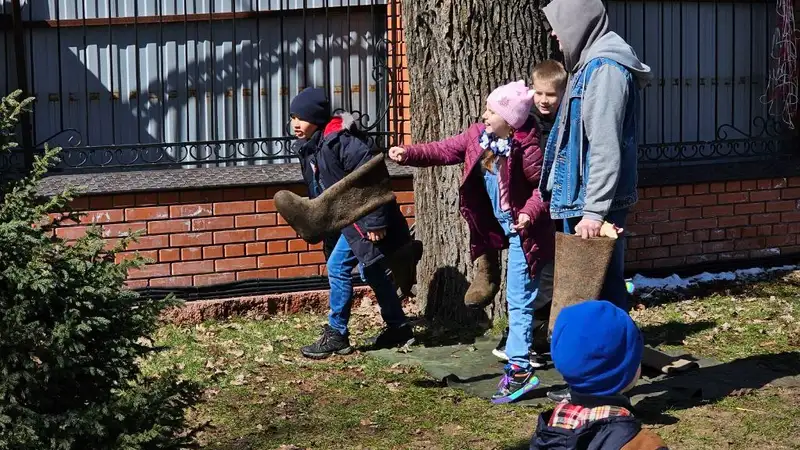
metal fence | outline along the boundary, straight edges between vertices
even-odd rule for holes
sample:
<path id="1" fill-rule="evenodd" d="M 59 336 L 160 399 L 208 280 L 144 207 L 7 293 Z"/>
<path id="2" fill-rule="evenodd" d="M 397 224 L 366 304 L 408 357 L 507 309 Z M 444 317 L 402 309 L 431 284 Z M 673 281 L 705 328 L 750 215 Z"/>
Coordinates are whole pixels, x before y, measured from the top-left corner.
<path id="1" fill-rule="evenodd" d="M 33 142 L 45 141 L 64 147 L 61 171 L 154 167 L 201 167 L 282 162 L 290 159 L 287 123 L 290 99 L 306 86 L 325 87 L 335 109 L 354 112 L 361 125 L 381 140 L 389 137 L 388 113 L 391 103 L 392 70 L 386 62 L 392 45 L 387 34 L 387 0 L 46 0 L 35 0 L 21 4 L 25 56 L 16 60 L 9 44 L 13 22 L 4 23 L 6 74 L 0 73 L 0 85 L 9 90 L 20 85 L 10 67 L 23 63 L 27 71 L 27 89 L 37 97 L 31 128 Z"/>

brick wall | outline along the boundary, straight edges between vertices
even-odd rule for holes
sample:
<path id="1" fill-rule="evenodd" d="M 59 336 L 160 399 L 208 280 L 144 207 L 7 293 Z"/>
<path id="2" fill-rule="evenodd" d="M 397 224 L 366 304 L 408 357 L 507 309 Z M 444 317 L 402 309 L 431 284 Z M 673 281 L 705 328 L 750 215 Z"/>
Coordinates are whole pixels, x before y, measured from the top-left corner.
<path id="1" fill-rule="evenodd" d="M 200 286 L 259 278 L 286 278 L 325 275 L 325 267 L 321 244 L 307 246 L 276 212 L 272 198 L 279 189 L 290 189 L 304 196 L 306 189 L 303 185 L 260 187 L 93 196 L 77 198 L 72 207 L 87 213 L 81 224 L 68 224 L 56 230 L 57 236 L 70 240 L 83 236 L 89 223 L 100 225 L 110 244 L 131 230 L 144 232 L 119 259 L 130 257 L 137 252 L 155 262 L 130 272 L 128 283 L 131 288 L 153 287 L 158 288 Z M 411 178 L 392 180 L 404 214 L 412 224 L 414 210 Z"/>
<path id="2" fill-rule="evenodd" d="M 410 117 L 410 95 L 406 46 L 402 21 L 402 5 L 401 0 L 391 0 L 388 5 L 387 16 L 387 30 L 389 42 L 389 65 L 394 77 L 389 88 L 390 97 L 389 122 L 389 131 L 398 133 L 398 144 L 411 144 Z"/>

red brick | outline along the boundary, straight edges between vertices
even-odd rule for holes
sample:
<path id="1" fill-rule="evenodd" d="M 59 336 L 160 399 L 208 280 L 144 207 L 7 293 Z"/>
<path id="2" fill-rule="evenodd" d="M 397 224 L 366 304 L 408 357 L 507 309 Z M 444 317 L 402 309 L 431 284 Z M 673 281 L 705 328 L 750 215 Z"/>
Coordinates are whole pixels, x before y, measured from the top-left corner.
<path id="1" fill-rule="evenodd" d="M 668 246 L 674 245 L 677 244 L 677 240 L 678 234 L 676 233 L 669 233 L 667 234 L 663 234 L 659 237 L 661 237 L 661 245 Z"/>
<path id="2" fill-rule="evenodd" d="M 788 185 L 791 187 L 796 187 L 800 186 L 800 177 L 790 177 L 788 181 Z"/>
<path id="3" fill-rule="evenodd" d="M 128 270 L 128 278 L 134 279 L 151 278 L 170 275 L 170 264 L 148 264 L 139 269 L 133 268 Z"/>
<path id="4" fill-rule="evenodd" d="M 737 228 L 726 229 L 725 239 L 737 239 L 742 237 L 741 233 L 741 229 Z"/>
<path id="5" fill-rule="evenodd" d="M 123 209 L 112 209 L 114 210 L 109 210 L 89 211 L 81 220 L 82 223 L 89 224 L 99 224 L 121 222 L 125 221 Z"/>
<path id="6" fill-rule="evenodd" d="M 651 236 L 646 236 L 644 240 L 644 246 L 650 248 L 648 247 L 653 247 L 661 245 L 662 241 L 662 236 L 658 235 L 653 235 Z"/>
<path id="7" fill-rule="evenodd" d="M 666 186 L 661 188 L 661 196 L 664 197 L 673 197 L 677 195 L 677 187 L 675 186 Z"/>
<path id="8" fill-rule="evenodd" d="M 724 229 L 714 229 L 716 230 L 711 230 L 709 236 L 709 240 L 714 241 L 722 240 L 726 239 L 726 230 Z"/>
<path id="9" fill-rule="evenodd" d="M 700 218 L 702 217 L 702 209 L 698 207 L 699 208 L 685 208 L 673 209 L 670 213 L 670 220 L 680 220 Z"/>
<path id="10" fill-rule="evenodd" d="M 256 212 L 260 213 L 269 212 L 273 212 L 277 211 L 274 204 L 274 200 L 256 200 Z"/>
<path id="11" fill-rule="evenodd" d="M 670 216 L 670 212 L 665 210 L 661 211 L 656 211 L 642 212 L 636 213 L 636 222 L 641 224 L 659 222 L 663 222 L 669 220 Z"/>
<path id="12" fill-rule="evenodd" d="M 159 251 L 159 262 L 172 262 L 180 260 L 180 249 L 163 249 Z"/>
<path id="13" fill-rule="evenodd" d="M 178 192 L 159 192 L 158 195 L 158 204 L 163 205 L 169 205 L 178 204 L 180 201 L 180 196 Z"/>
<path id="14" fill-rule="evenodd" d="M 718 223 L 716 218 L 709 218 L 705 219 L 699 219 L 687 220 L 686 225 L 686 229 L 691 231 L 692 230 L 704 229 L 709 228 L 713 228 L 717 227 L 717 223 Z"/>
<path id="15" fill-rule="evenodd" d="M 759 249 L 750 251 L 750 258 L 763 258 L 776 256 L 780 256 L 782 252 L 780 248 L 765 248 L 763 249 Z"/>
<path id="16" fill-rule="evenodd" d="M 272 241 L 267 243 L 266 249 L 267 253 L 271 254 L 284 253 L 287 251 L 287 241 Z M 291 251 L 305 251 L 307 248 L 304 241 L 299 241 L 305 244 Z"/>
<path id="17" fill-rule="evenodd" d="M 736 216 L 722 217 L 717 220 L 719 220 L 718 225 L 721 228 L 725 228 L 745 226 L 749 224 L 749 216 L 745 215 L 738 215 Z"/>
<path id="18" fill-rule="evenodd" d="M 671 198 L 662 198 L 653 200 L 653 210 L 663 210 L 684 207 L 685 203 L 684 197 L 673 197 Z"/>
<path id="19" fill-rule="evenodd" d="M 412 203 L 411 205 L 404 205 L 400 206 L 401 213 L 406 217 L 413 217 L 415 214 L 415 207 Z"/>
<path id="20" fill-rule="evenodd" d="M 684 256 L 698 254 L 702 253 L 703 249 L 703 244 L 695 243 L 693 244 L 678 245 L 670 247 L 670 256 L 674 257 L 677 256 Z"/>
<path id="21" fill-rule="evenodd" d="M 413 192 L 396 192 L 395 195 L 399 204 L 413 204 L 414 202 L 414 197 Z"/>
<path id="22" fill-rule="evenodd" d="M 190 247 L 181 249 L 181 260 L 185 261 L 189 261 L 198 260 L 202 259 L 202 248 L 198 247 Z"/>
<path id="23" fill-rule="evenodd" d="M 160 288 L 188 287 L 192 286 L 192 276 L 178 276 L 180 277 L 175 277 L 155 278 L 150 280 L 150 286 Z"/>
<path id="24" fill-rule="evenodd" d="M 308 249 L 308 250 L 313 251 L 319 251 L 323 250 L 323 244 L 321 241 L 320 243 L 314 244 L 309 244 Z"/>
<path id="25" fill-rule="evenodd" d="M 140 257 L 145 259 L 147 264 L 151 264 L 158 261 L 158 250 L 139 251 L 123 252 L 117 254 L 115 259 L 117 263 L 127 260 L 131 260 Z"/>
<path id="26" fill-rule="evenodd" d="M 710 192 L 714 193 L 718 193 L 725 192 L 725 183 L 719 182 L 715 183 L 711 183 L 709 188 Z"/>
<path id="27" fill-rule="evenodd" d="M 626 245 L 626 252 L 627 250 L 628 249 L 637 249 L 644 248 L 645 246 L 645 238 L 643 237 L 631 237 L 627 240 Z M 302 258 L 302 254 L 301 257 Z"/>
<path id="28" fill-rule="evenodd" d="M 713 194 L 707 194 L 705 195 L 697 195 L 686 197 L 685 201 L 686 207 L 704 206 L 717 205 L 717 195 Z"/>
<path id="29" fill-rule="evenodd" d="M 685 257 L 671 257 L 667 258 L 657 259 L 653 261 L 653 268 L 679 267 L 685 265 Z"/>
<path id="30" fill-rule="evenodd" d="M 721 194 L 718 197 L 718 203 L 720 204 L 741 203 L 748 202 L 750 193 L 746 192 L 737 192 L 733 193 L 729 193 Z"/>
<path id="31" fill-rule="evenodd" d="M 317 266 L 298 266 L 294 267 L 282 268 L 278 269 L 278 274 L 279 278 L 310 277 L 319 275 Z"/>
<path id="32" fill-rule="evenodd" d="M 773 226 L 773 234 L 777 236 L 778 235 L 784 235 L 788 233 L 789 228 L 788 224 L 776 224 L 774 225 Z"/>
<path id="33" fill-rule="evenodd" d="M 306 251 L 308 248 L 308 244 L 304 240 L 300 239 L 296 239 L 288 241 L 288 251 L 293 252 Z M 628 231 L 627 227 L 625 231 Z"/>
<path id="34" fill-rule="evenodd" d="M 258 214 L 237 216 L 235 222 L 236 228 L 251 228 L 267 226 L 272 226 L 277 223 L 276 214 L 274 213 L 264 213 L 262 214 Z"/>
<path id="35" fill-rule="evenodd" d="M 257 268 L 257 257 L 242 257 L 240 258 L 232 258 L 220 259 L 215 261 L 215 269 L 217 272 L 232 271 L 253 269 Z"/>
<path id="36" fill-rule="evenodd" d="M 708 253 L 714 253 L 727 252 L 734 251 L 734 241 L 719 241 L 717 242 L 707 242 L 703 244 L 702 251 Z"/>
<path id="37" fill-rule="evenodd" d="M 625 252 L 624 257 L 624 261 L 627 262 L 636 261 L 637 259 L 637 250 L 635 249 L 631 249 L 628 247 Z"/>
<path id="38" fill-rule="evenodd" d="M 800 244 L 795 246 L 784 247 L 781 249 L 781 253 L 785 255 L 790 254 L 800 253 Z"/>
<path id="39" fill-rule="evenodd" d="M 125 280 L 124 283 L 126 288 L 131 290 L 140 289 L 146 288 L 148 285 L 148 280 L 144 279 L 140 280 Z"/>
<path id="40" fill-rule="evenodd" d="M 748 238 L 737 240 L 735 242 L 735 248 L 738 252 L 738 250 L 750 250 L 759 249 L 765 247 L 766 239 L 763 237 L 756 237 L 754 238 Z"/>
<path id="41" fill-rule="evenodd" d="M 694 194 L 697 195 L 702 194 L 706 194 L 710 192 L 710 187 L 708 184 L 702 183 L 704 184 L 698 184 L 694 185 Z"/>
<path id="42" fill-rule="evenodd" d="M 112 204 L 116 207 L 132 207 L 136 205 L 135 198 L 135 194 L 117 194 L 119 195 L 114 195 L 111 199 Z"/>
<path id="43" fill-rule="evenodd" d="M 251 243 L 247 243 L 245 247 L 246 247 L 245 251 L 247 255 L 260 255 L 266 253 L 266 247 L 267 247 L 265 242 L 253 242 Z"/>
<path id="44" fill-rule="evenodd" d="M 677 190 L 678 195 L 683 196 L 688 196 L 694 194 L 694 186 L 690 185 L 680 185 L 682 186 L 678 186 L 678 192 Z"/>
<path id="45" fill-rule="evenodd" d="M 741 182 L 739 181 L 730 181 L 726 183 L 726 191 L 729 192 L 737 192 L 742 190 Z"/>
<path id="46" fill-rule="evenodd" d="M 245 256 L 245 244 L 229 244 L 224 246 L 224 251 L 226 259 L 227 258 Z"/>
<path id="47" fill-rule="evenodd" d="M 177 220 L 172 220 L 149 222 L 147 226 L 147 230 L 148 234 L 161 234 L 185 232 L 189 231 L 191 228 L 191 224 L 190 220 L 184 219 L 179 219 Z"/>
<path id="48" fill-rule="evenodd" d="M 694 232 L 689 231 L 687 232 L 678 233 L 678 244 L 686 244 L 693 243 L 694 241 Z"/>
<path id="49" fill-rule="evenodd" d="M 71 227 L 62 227 L 56 229 L 56 236 L 62 239 L 67 240 L 75 240 L 80 238 L 84 236 L 88 227 L 84 226 L 73 226 Z"/>
<path id="50" fill-rule="evenodd" d="M 255 238 L 255 232 L 251 229 L 247 229 L 245 230 L 235 230 L 214 232 L 214 244 L 222 244 L 253 241 Z"/>
<path id="51" fill-rule="evenodd" d="M 299 254 L 299 264 L 302 265 L 318 264 L 325 263 L 325 257 L 323 252 L 306 252 Z"/>
<path id="52" fill-rule="evenodd" d="M 710 230 L 705 229 L 707 230 L 699 230 L 694 232 L 694 242 L 704 242 L 709 240 L 710 234 Z"/>
<path id="53" fill-rule="evenodd" d="M 758 232 L 757 227 L 753 226 L 752 227 L 748 227 L 744 228 L 741 229 L 741 237 L 744 238 L 753 238 L 758 236 Z"/>
<path id="54" fill-rule="evenodd" d="M 765 203 L 747 203 L 745 204 L 739 204 L 735 205 L 735 215 L 740 215 L 759 214 L 765 212 Z"/>
<path id="55" fill-rule="evenodd" d="M 266 255 L 258 257 L 258 268 L 264 268 L 283 267 L 296 265 L 298 262 L 298 255 L 294 253 L 289 254 L 273 255 Z"/>
<path id="56" fill-rule="evenodd" d="M 781 222 L 781 218 L 780 214 L 776 213 L 769 213 L 767 214 L 756 214 L 750 216 L 750 223 L 753 225 L 757 225 L 777 223 Z"/>
<path id="57" fill-rule="evenodd" d="M 757 182 L 754 180 L 747 180 L 741 182 L 741 189 L 744 191 L 752 191 L 757 189 Z"/>
<path id="58" fill-rule="evenodd" d="M 769 236 L 773 235 L 772 229 L 772 225 L 762 225 L 757 227 L 759 237 L 760 236 Z"/>
<path id="59" fill-rule="evenodd" d="M 165 206 L 156 206 L 154 207 L 130 208 L 125 210 L 126 221 L 143 221 L 152 220 L 169 219 L 169 208 Z"/>
<path id="60" fill-rule="evenodd" d="M 203 260 L 201 261 L 186 262 L 172 263 L 172 271 L 173 275 L 186 275 L 210 273 L 214 271 L 214 261 Z"/>
<path id="61" fill-rule="evenodd" d="M 103 225 L 102 230 L 102 235 L 107 238 L 128 236 L 134 233 L 146 231 L 146 222 L 130 222 L 132 223 L 111 224 Z"/>
<path id="62" fill-rule="evenodd" d="M 170 246 L 173 247 L 198 246 L 208 245 L 212 244 L 213 240 L 212 233 L 208 232 L 199 232 L 197 233 L 183 233 L 170 235 Z"/>
<path id="63" fill-rule="evenodd" d="M 141 193 L 136 195 L 136 206 L 151 206 L 159 204 L 158 199 L 158 193 Z"/>
<path id="64" fill-rule="evenodd" d="M 215 215 L 226 215 L 247 214 L 255 212 L 255 201 L 235 201 L 233 202 L 215 203 L 213 209 Z"/>
<path id="65" fill-rule="evenodd" d="M 779 200 L 781 197 L 781 191 L 777 190 L 766 190 L 762 191 L 749 192 L 749 195 L 752 202 L 759 202 Z"/>
<path id="66" fill-rule="evenodd" d="M 685 221 L 669 221 L 671 222 L 657 223 L 653 225 L 653 233 L 658 234 L 672 233 L 682 231 L 685 229 Z M 630 229 L 630 227 L 627 228 Z"/>
<path id="67" fill-rule="evenodd" d="M 652 260 L 649 260 L 645 261 L 638 261 L 625 264 L 625 268 L 629 270 L 645 270 L 652 269 Z"/>
<path id="68" fill-rule="evenodd" d="M 328 274 L 326 265 L 320 265 L 319 268 L 319 272 L 321 276 L 327 276 Z"/>
<path id="69" fill-rule="evenodd" d="M 235 273 L 231 272 L 227 273 L 219 273 L 204 275 L 198 275 L 194 276 L 194 286 L 204 286 L 228 283 L 234 282 L 236 279 Z"/>
<path id="70" fill-rule="evenodd" d="M 702 255 L 693 255 L 687 256 L 686 260 L 686 264 L 689 265 L 702 264 L 717 261 L 719 256 L 715 254 L 704 254 Z"/>
<path id="71" fill-rule="evenodd" d="M 631 211 L 635 212 L 650 211 L 652 210 L 652 200 L 648 199 L 641 199 L 637 201 L 637 203 L 632 207 Z"/>
<path id="72" fill-rule="evenodd" d="M 234 228 L 234 217 L 210 217 L 208 218 L 192 219 L 192 229 L 195 231 L 207 231 L 231 229 Z"/>
<path id="73" fill-rule="evenodd" d="M 770 189 L 772 189 L 772 180 L 757 180 L 757 186 L 759 190 Z"/>
<path id="74" fill-rule="evenodd" d="M 780 197 L 783 199 L 800 199 L 800 188 L 791 188 L 789 189 L 782 189 L 780 192 Z M 772 192 L 779 192 L 777 191 L 769 191 Z"/>
<path id="75" fill-rule="evenodd" d="M 782 247 L 786 246 L 795 245 L 797 241 L 796 239 L 796 235 L 792 234 L 781 236 L 771 236 L 766 238 L 766 247 Z"/>
<path id="76" fill-rule="evenodd" d="M 236 274 L 238 280 L 261 279 L 272 279 L 277 278 L 277 269 L 258 269 L 260 270 L 243 271 Z"/>
<path id="77" fill-rule="evenodd" d="M 796 211 L 792 211 L 794 212 L 786 212 L 781 214 L 781 221 L 785 223 L 796 222 L 800 221 L 800 212 Z"/>
<path id="78" fill-rule="evenodd" d="M 659 198 L 661 190 L 657 187 L 650 187 L 644 189 L 644 195 L 642 195 L 646 198 Z"/>
<path id="79" fill-rule="evenodd" d="M 209 246 L 203 248 L 203 259 L 210 259 L 223 258 L 224 254 L 223 246 Z"/>
<path id="80" fill-rule="evenodd" d="M 222 199 L 222 192 L 218 189 L 214 189 L 212 190 L 206 190 L 184 191 L 180 193 L 181 202 L 186 203 L 201 203 L 221 201 Z"/>
<path id="81" fill-rule="evenodd" d="M 786 178 L 777 178 L 772 180 L 772 187 L 775 188 L 783 188 L 788 186 L 788 179 Z"/>
<path id="82" fill-rule="evenodd" d="M 645 249 L 641 249 L 637 251 L 638 259 L 642 260 L 664 258 L 669 256 L 669 247 L 655 247 L 653 248 Z"/>
<path id="83" fill-rule="evenodd" d="M 738 251 L 734 252 L 729 252 L 719 253 L 719 260 L 721 261 L 730 260 L 745 259 L 749 258 L 749 252 L 745 251 Z"/>
<path id="84" fill-rule="evenodd" d="M 297 233 L 289 226 L 275 226 L 271 227 L 259 228 L 258 227 L 256 240 L 264 240 L 287 239 L 293 238 L 297 237 Z"/>
<path id="85" fill-rule="evenodd" d="M 734 205 L 719 205 L 717 206 L 710 206 L 702 208 L 703 213 L 703 217 L 707 218 L 712 217 L 729 216 L 734 214 Z"/>
<path id="86" fill-rule="evenodd" d="M 137 242 L 131 242 L 128 247 L 128 250 L 133 250 L 156 249 L 164 248 L 169 247 L 169 239 L 167 235 L 161 235 L 159 236 L 140 236 L 137 240 Z"/>
<path id="87" fill-rule="evenodd" d="M 189 205 L 174 205 L 169 207 L 170 211 L 170 217 L 175 218 L 185 218 L 204 217 L 212 215 L 212 204 L 191 204 Z"/>

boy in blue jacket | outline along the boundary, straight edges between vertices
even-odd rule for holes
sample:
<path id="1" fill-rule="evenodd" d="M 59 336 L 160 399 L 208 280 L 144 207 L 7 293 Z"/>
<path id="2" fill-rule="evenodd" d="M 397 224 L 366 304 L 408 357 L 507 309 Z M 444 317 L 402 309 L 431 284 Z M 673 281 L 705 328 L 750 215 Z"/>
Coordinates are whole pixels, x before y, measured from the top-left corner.
<path id="1" fill-rule="evenodd" d="M 336 354 L 349 354 L 354 350 L 349 341 L 348 324 L 353 301 L 352 273 L 357 264 L 362 264 L 362 276 L 374 292 L 387 328 L 367 343 L 374 348 L 386 348 L 403 345 L 413 340 L 413 333 L 405 315 L 394 285 L 386 272 L 387 258 L 411 242 L 409 227 L 395 200 L 343 229 L 326 260 L 330 290 L 330 311 L 328 324 L 324 326 L 322 336 L 314 343 L 301 348 L 301 353 L 308 358 L 321 359 Z M 306 88 L 291 101 L 290 110 L 293 131 L 298 140 L 296 147 L 300 156 L 303 179 L 316 196 L 374 157 L 372 150 L 351 116 L 347 114 L 332 117 L 329 103 L 322 88 Z"/>

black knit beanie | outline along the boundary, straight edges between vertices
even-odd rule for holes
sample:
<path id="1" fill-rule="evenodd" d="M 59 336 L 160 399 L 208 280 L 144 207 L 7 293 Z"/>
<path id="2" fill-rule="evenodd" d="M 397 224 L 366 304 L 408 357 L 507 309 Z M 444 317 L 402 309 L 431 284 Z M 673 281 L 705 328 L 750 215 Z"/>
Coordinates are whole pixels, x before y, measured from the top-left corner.
<path id="1" fill-rule="evenodd" d="M 319 88 L 307 88 L 302 91 L 290 102 L 290 115 L 311 123 L 320 127 L 324 127 L 331 119 L 331 109 L 330 104 L 326 97 L 324 90 Z"/>

